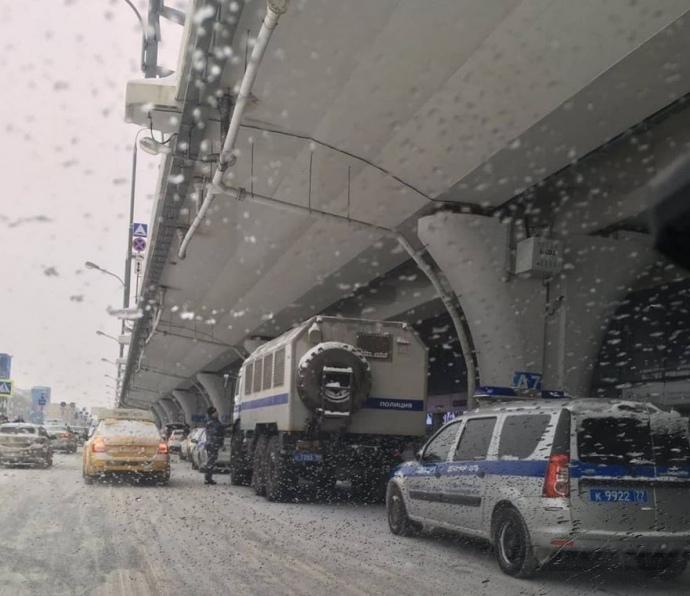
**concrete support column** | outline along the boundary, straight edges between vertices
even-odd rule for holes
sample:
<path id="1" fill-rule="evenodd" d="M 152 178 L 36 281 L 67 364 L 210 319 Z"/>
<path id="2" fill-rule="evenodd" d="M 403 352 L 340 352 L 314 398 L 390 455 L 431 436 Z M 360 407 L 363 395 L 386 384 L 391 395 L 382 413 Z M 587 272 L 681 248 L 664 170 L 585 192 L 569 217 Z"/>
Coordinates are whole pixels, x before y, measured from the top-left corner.
<path id="1" fill-rule="evenodd" d="M 610 238 L 570 235 L 564 239 L 564 268 L 562 274 L 554 277 L 549 283 L 545 330 L 546 346 L 544 357 L 544 379 L 549 387 L 563 388 L 573 395 L 590 395 L 593 372 L 609 320 L 639 278 L 643 276 L 658 257 L 651 249 L 649 241 L 639 234 L 627 233 L 624 237 Z"/>
<path id="2" fill-rule="evenodd" d="M 466 317 L 475 349 L 481 385 L 512 387 L 514 372 L 523 371 L 543 374 L 543 388 L 566 391 L 573 395 L 588 396 L 591 389 L 592 373 L 609 318 L 637 278 L 643 275 L 656 258 L 646 242 L 640 241 L 639 235 L 628 234 L 618 238 L 570 235 L 560 238 L 563 246 L 563 270 L 551 278 L 514 276 L 510 271 L 512 260 L 509 227 L 496 219 L 476 215 L 439 212 L 419 220 L 419 236 L 442 271 L 456 294 Z"/>
<path id="3" fill-rule="evenodd" d="M 165 411 L 168 423 L 172 423 L 179 422 L 182 417 L 182 412 L 178 405 L 172 398 L 168 397 L 164 397 L 158 402 Z"/>
<path id="4" fill-rule="evenodd" d="M 233 395 L 229 388 L 224 387 L 224 378 L 219 375 L 207 373 L 198 373 L 196 376 L 198 381 L 206 392 L 213 405 L 218 411 L 221 422 L 228 424 L 232 422 Z"/>
<path id="5" fill-rule="evenodd" d="M 191 426 L 198 426 L 205 415 L 206 405 L 205 401 L 199 393 L 195 391 L 183 390 L 173 390 L 173 396 L 180 406 L 184 414 L 185 422 Z"/>
<path id="6" fill-rule="evenodd" d="M 541 372 L 543 337 L 544 289 L 539 280 L 511 278 L 507 269 L 510 263 L 509 242 L 509 227 L 496 219 L 473 215 L 440 212 L 419 220 L 419 237 L 445 275 L 460 303 L 468 324 L 478 364 L 479 384 L 506 387 L 511 387 L 514 371 Z"/>
<path id="7" fill-rule="evenodd" d="M 157 401 L 151 405 L 151 409 L 156 417 L 159 419 L 161 426 L 162 426 L 169 422 L 166 411 L 164 409 Z"/>

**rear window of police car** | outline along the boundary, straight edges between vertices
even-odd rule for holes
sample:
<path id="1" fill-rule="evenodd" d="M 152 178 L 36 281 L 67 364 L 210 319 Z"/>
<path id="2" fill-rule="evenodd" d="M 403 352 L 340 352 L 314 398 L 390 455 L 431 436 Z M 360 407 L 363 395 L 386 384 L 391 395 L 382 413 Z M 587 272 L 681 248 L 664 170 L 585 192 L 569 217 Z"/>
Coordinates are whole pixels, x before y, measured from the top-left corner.
<path id="1" fill-rule="evenodd" d="M 501 433 L 498 451 L 498 459 L 525 459 L 533 455 L 549 427 L 551 416 L 547 414 L 537 415 L 512 415 L 505 418 Z M 548 456 L 548 452 L 539 455 Z"/>
<path id="2" fill-rule="evenodd" d="M 600 417 L 583 419 L 578 430 L 578 446 L 580 460 L 587 463 L 600 464 L 653 464 L 661 466 L 678 465 L 690 465 L 690 445 L 686 423 L 686 419 L 679 418 L 671 420 L 656 416 L 652 418 L 651 424 L 647 419 L 631 417 Z"/>

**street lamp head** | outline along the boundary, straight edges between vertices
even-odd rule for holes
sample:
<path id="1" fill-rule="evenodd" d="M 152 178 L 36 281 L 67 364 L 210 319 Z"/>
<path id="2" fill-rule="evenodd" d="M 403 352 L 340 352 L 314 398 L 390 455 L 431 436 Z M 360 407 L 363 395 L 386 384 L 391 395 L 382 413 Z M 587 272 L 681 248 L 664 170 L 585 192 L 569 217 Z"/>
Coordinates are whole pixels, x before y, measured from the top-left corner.
<path id="1" fill-rule="evenodd" d="M 149 136 L 150 137 L 144 137 L 139 140 L 139 147 L 144 151 L 152 155 L 168 154 L 172 152 L 172 148 L 166 143 L 160 142 Z"/>

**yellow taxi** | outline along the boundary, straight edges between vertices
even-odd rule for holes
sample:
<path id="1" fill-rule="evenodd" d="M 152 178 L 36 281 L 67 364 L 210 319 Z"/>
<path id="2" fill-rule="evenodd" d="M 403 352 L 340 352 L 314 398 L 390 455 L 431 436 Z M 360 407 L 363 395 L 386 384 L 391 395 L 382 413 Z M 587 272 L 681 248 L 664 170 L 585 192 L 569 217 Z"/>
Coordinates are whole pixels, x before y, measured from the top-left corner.
<path id="1" fill-rule="evenodd" d="M 161 438 L 160 432 L 147 412 L 125 409 L 116 409 L 104 415 L 83 447 L 83 478 L 88 485 L 97 478 L 109 475 L 131 474 L 143 479 L 152 479 L 164 485 L 170 478 L 170 462 L 167 444 Z"/>

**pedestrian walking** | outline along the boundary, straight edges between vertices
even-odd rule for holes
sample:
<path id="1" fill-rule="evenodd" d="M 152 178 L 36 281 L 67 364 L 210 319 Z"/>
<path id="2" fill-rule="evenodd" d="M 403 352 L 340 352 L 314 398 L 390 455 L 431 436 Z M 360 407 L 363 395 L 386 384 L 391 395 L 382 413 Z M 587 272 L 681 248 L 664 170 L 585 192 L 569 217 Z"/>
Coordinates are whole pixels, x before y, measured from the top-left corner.
<path id="1" fill-rule="evenodd" d="M 206 432 L 206 442 L 207 460 L 205 472 L 205 484 L 214 485 L 217 483 L 213 480 L 213 474 L 219 451 L 223 445 L 224 439 L 224 428 L 219 419 L 218 413 L 215 407 L 212 406 L 207 409 L 208 419 L 205 426 Z"/>

